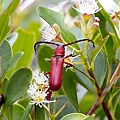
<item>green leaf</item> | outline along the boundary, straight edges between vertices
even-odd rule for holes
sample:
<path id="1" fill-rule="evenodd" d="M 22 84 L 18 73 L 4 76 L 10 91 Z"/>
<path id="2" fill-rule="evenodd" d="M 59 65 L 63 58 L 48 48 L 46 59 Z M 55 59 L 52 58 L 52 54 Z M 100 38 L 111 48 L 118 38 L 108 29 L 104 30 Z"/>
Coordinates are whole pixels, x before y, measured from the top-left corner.
<path id="1" fill-rule="evenodd" d="M 13 106 L 12 113 L 12 120 L 21 120 L 21 118 L 25 111 L 24 107 L 18 104 L 14 104 Z M 23 120 L 32 120 L 30 116 L 30 115 L 26 117 L 27 118 Z"/>
<path id="2" fill-rule="evenodd" d="M 30 69 L 26 68 L 22 68 L 18 69 L 10 78 L 7 86 L 5 97 L 6 102 L 5 100 L 5 106 L 3 107 L 7 107 L 11 105 L 17 100 L 23 96 L 26 92 L 28 88 L 30 81 L 32 78 L 32 73 Z"/>
<path id="3" fill-rule="evenodd" d="M 120 89 L 115 87 L 112 89 L 111 95 L 110 93 L 110 98 L 108 102 L 108 106 L 110 107 L 112 112 L 115 114 L 115 111 L 119 101 L 120 97 Z"/>
<path id="4" fill-rule="evenodd" d="M 10 15 L 11 15 L 18 5 L 20 1 L 21 0 L 14 0 L 9 6 L 6 10 L 1 16 L 0 14 L 0 44 L 1 42 L 6 36 L 10 30 L 11 29 L 9 25 L 8 26 L 9 20 Z"/>
<path id="5" fill-rule="evenodd" d="M 99 5 L 99 7 L 103 8 L 100 11 L 101 14 L 102 14 L 101 17 L 105 19 L 105 21 L 107 21 L 109 24 L 110 26 L 111 27 L 117 39 L 116 39 L 117 41 L 116 42 L 120 45 L 120 41 L 114 25 L 115 26 L 111 17 L 110 16 L 105 10 L 102 6 L 98 0 L 98 5 Z M 103 31 L 104 29 L 103 27 L 101 31 Z M 104 15 L 102 16 L 102 15 Z M 104 17 L 103 17 L 104 16 Z M 104 26 L 105 27 L 105 26 Z"/>
<path id="6" fill-rule="evenodd" d="M 114 97 L 111 103 L 112 108 L 111 106 L 112 109 L 111 110 L 114 114 L 114 116 L 117 109 L 116 108 L 119 103 L 120 97 L 120 89 Z"/>
<path id="7" fill-rule="evenodd" d="M 40 46 L 38 53 L 38 64 L 41 70 L 47 72 L 50 70 L 50 62 L 47 60 L 45 60 L 49 58 L 50 60 L 53 54 L 53 49 L 48 46 L 44 45 L 42 46 Z M 47 53 L 47 54 L 46 55 L 46 53 Z"/>
<path id="8" fill-rule="evenodd" d="M 81 113 L 73 113 L 69 114 L 60 119 L 61 120 L 94 120 L 95 116 L 93 115 L 91 116 L 87 116 Z"/>
<path id="9" fill-rule="evenodd" d="M 22 57 L 24 53 L 23 52 L 19 52 L 17 53 L 13 56 L 11 58 L 9 62 L 9 65 L 7 71 L 9 71 L 14 67 L 18 60 Z"/>
<path id="10" fill-rule="evenodd" d="M 109 34 L 108 36 L 104 38 L 104 39 L 98 47 L 94 49 L 91 53 L 91 57 L 92 61 L 94 61 L 96 57 L 103 47 L 107 41 L 109 37 Z"/>
<path id="11" fill-rule="evenodd" d="M 56 111 L 60 110 L 61 107 L 66 104 L 66 106 L 61 113 L 57 116 L 56 120 L 60 120 L 60 118 L 61 118 L 67 114 L 71 113 L 75 113 L 76 111 L 70 102 L 67 98 L 68 97 L 64 96 L 60 95 L 62 96 L 58 96 L 56 103 L 57 101 L 57 106 Z M 51 109 L 52 107 L 51 111 L 53 108 L 53 104 L 55 103 L 51 103 L 50 106 Z"/>
<path id="12" fill-rule="evenodd" d="M 13 51 L 14 55 L 16 52 L 23 51 L 24 53 L 24 57 L 23 55 L 22 60 L 21 58 L 18 64 L 17 62 L 17 64 L 14 70 L 15 70 L 21 67 L 25 66 L 29 66 L 32 60 L 32 56 L 34 52 L 34 45 L 35 39 L 34 38 L 34 34 L 28 31 L 23 30 L 25 29 L 19 28 L 17 31 L 19 35 L 17 40 L 16 41 L 13 46 Z"/>
<path id="13" fill-rule="evenodd" d="M 94 120 L 95 119 L 95 115 L 91 115 L 93 116 L 88 116 L 82 120 Z"/>
<path id="14" fill-rule="evenodd" d="M 120 61 L 120 47 L 118 48 L 117 49 L 115 56 L 118 61 Z"/>
<path id="15" fill-rule="evenodd" d="M 1 120 L 8 120 L 6 116 L 4 115 L 6 114 L 3 115 Z"/>
<path id="16" fill-rule="evenodd" d="M 108 58 L 108 63 L 111 67 L 112 66 L 113 56 L 114 55 L 113 46 L 114 42 L 113 44 L 114 38 L 113 40 L 111 34 L 107 41 L 105 45 L 106 50 L 106 54 Z"/>
<path id="17" fill-rule="evenodd" d="M 12 69 L 13 69 L 13 68 L 20 58 L 22 57 L 23 53 L 24 52 L 20 52 L 16 53 L 13 57 L 12 55 L 12 51 L 9 43 L 7 40 L 4 40 L 2 44 L 0 46 L 0 56 L 1 62 L 0 79 L 4 76 L 5 76 L 6 73 Z"/>
<path id="18" fill-rule="evenodd" d="M 45 120 L 45 113 L 44 108 L 40 108 L 39 106 L 35 106 L 35 116 L 36 120 Z"/>
<path id="19" fill-rule="evenodd" d="M 55 23 L 56 23 L 60 26 L 61 32 L 61 34 L 64 40 L 68 43 L 72 41 L 75 41 L 76 39 L 75 35 L 68 30 L 65 25 L 63 17 L 60 13 L 53 11 L 53 10 L 42 7 L 38 7 L 37 10 L 38 15 L 40 16 L 48 22 L 51 26 Z M 75 46 L 79 49 L 78 45 L 77 44 L 73 45 Z"/>
<path id="20" fill-rule="evenodd" d="M 40 23 L 32 22 L 31 22 L 28 27 L 27 30 L 28 31 L 34 32 L 36 40 L 37 41 L 40 39 L 41 35 L 41 31 L 39 30 L 41 26 Z"/>
<path id="21" fill-rule="evenodd" d="M 1 86 L 0 87 L 0 94 L 1 92 L 4 96 L 5 95 L 6 89 L 8 83 L 8 79 L 6 77 L 3 81 Z"/>
<path id="22" fill-rule="evenodd" d="M 76 79 L 77 82 L 88 90 L 89 92 L 94 93 L 95 93 L 94 87 L 93 84 L 94 86 L 94 81 L 92 81 L 86 76 L 89 76 L 85 69 L 84 70 L 83 65 L 78 65 L 74 66 L 79 70 L 83 72 L 82 73 L 76 70 L 75 71 L 78 78 L 79 79 Z"/>
<path id="23" fill-rule="evenodd" d="M 63 76 L 63 86 L 62 84 L 63 88 L 62 86 L 64 92 L 70 101 L 73 106 L 74 106 L 77 111 L 79 111 L 78 99 L 77 98 L 76 84 L 77 83 L 73 80 L 78 79 L 75 72 L 72 71 L 68 69 L 67 71 L 65 70 L 64 69 Z"/>
<path id="24" fill-rule="evenodd" d="M 33 107 L 33 105 L 30 105 L 28 104 L 22 116 L 21 115 L 21 120 L 26 120 L 27 117 L 30 113 Z"/>
<path id="25" fill-rule="evenodd" d="M 93 94 L 92 94 L 89 92 L 87 92 L 84 96 L 83 98 L 80 102 L 80 112 L 85 114 L 90 110 L 94 103 L 94 99 L 95 95 L 93 98 Z M 82 92 L 82 91 L 81 90 L 81 92 Z"/>
<path id="26" fill-rule="evenodd" d="M 1 64 L 0 65 L 0 81 L 1 79 L 4 75 L 5 75 L 8 68 L 8 65 L 12 55 L 12 51 L 10 46 L 7 40 L 4 40 L 0 46 L 0 60 Z"/>
<path id="27" fill-rule="evenodd" d="M 1 4 L 2 2 L 2 12 L 1 10 L 2 13 L 8 8 L 10 4 L 13 0 L 8 0 L 10 1 L 6 0 L 2 0 Z"/>
<path id="28" fill-rule="evenodd" d="M 15 42 L 18 37 L 18 33 L 16 32 L 9 34 L 6 39 L 9 41 L 11 48 L 12 46 Z"/>
<path id="29" fill-rule="evenodd" d="M 95 61 L 94 62 L 94 74 L 99 85 L 101 87 L 104 81 L 104 79 L 106 74 L 106 70 L 107 68 L 105 58 L 102 52 L 99 52 L 97 56 L 96 57 Z"/>

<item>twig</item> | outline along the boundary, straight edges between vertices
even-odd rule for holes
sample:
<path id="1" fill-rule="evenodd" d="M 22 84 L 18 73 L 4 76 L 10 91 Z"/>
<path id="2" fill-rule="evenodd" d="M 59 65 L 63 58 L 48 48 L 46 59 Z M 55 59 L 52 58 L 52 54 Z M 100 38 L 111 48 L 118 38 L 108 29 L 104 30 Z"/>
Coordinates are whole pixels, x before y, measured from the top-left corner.
<path id="1" fill-rule="evenodd" d="M 94 112 L 98 107 L 99 99 L 100 101 L 103 95 L 101 94 L 103 93 L 97 82 L 97 81 L 92 71 L 88 71 L 89 75 L 95 80 L 95 84 L 98 91 L 98 94 L 99 98 L 98 99 L 90 110 L 89 109 L 88 115 L 92 115 Z M 109 120 L 112 120 L 112 117 L 107 106 L 105 101 L 103 99 L 102 104 L 103 110 L 104 110 Z M 102 95 L 102 96 L 101 97 L 101 95 Z"/>
<path id="2" fill-rule="evenodd" d="M 100 103 L 100 101 L 102 101 L 102 105 L 105 112 L 109 120 L 112 120 L 112 117 L 110 113 L 108 107 L 107 109 L 107 105 L 104 103 L 103 99 L 104 101 L 105 94 L 106 94 L 108 90 L 112 83 L 112 85 L 115 83 L 116 79 L 115 78 L 119 75 L 120 69 L 120 61 L 115 71 L 110 80 L 109 84 L 106 86 L 101 94 L 91 109 L 89 110 L 88 115 L 92 115 L 99 105 Z"/>

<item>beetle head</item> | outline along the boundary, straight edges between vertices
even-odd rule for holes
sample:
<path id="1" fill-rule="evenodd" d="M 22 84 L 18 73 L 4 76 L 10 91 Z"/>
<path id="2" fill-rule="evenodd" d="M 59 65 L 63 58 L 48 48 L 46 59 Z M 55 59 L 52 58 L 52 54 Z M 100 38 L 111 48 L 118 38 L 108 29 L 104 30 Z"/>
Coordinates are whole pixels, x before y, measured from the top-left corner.
<path id="1" fill-rule="evenodd" d="M 62 57 L 64 57 L 65 51 L 64 46 L 59 46 L 55 49 L 54 54 L 55 56 L 60 55 Z"/>

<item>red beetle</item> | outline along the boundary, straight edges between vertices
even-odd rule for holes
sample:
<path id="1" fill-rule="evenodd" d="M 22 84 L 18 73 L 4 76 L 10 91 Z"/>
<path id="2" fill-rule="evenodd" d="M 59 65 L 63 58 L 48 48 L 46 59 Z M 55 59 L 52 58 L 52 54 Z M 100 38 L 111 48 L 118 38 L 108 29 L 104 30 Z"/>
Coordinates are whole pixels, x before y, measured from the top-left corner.
<path id="1" fill-rule="evenodd" d="M 52 57 L 50 62 L 51 62 L 50 74 L 49 82 L 50 90 L 55 91 L 59 90 L 62 84 L 62 80 L 63 64 L 65 63 L 69 65 L 67 66 L 73 66 L 69 63 L 64 62 L 64 59 L 67 57 L 73 56 L 71 55 L 73 54 L 66 56 L 65 58 L 65 46 L 71 45 L 79 42 L 86 41 L 91 42 L 93 43 L 93 47 L 94 45 L 93 41 L 92 41 L 89 39 L 81 39 L 83 40 L 78 40 L 73 42 L 67 43 L 69 44 L 60 45 L 56 43 L 52 42 L 38 41 L 40 42 L 35 43 L 34 48 L 36 52 L 36 46 L 39 44 L 44 44 L 42 43 L 48 44 L 52 44 L 57 46 L 57 48 L 55 49 L 53 57 Z"/>

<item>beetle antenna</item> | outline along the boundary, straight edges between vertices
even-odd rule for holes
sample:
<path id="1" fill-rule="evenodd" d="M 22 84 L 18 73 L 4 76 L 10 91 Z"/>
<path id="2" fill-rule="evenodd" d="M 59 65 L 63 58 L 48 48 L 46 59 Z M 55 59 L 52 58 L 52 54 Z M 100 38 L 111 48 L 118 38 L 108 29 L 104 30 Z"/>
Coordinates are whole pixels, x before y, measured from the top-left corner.
<path id="1" fill-rule="evenodd" d="M 36 48 L 38 44 L 40 45 L 41 44 L 45 44 L 43 43 L 48 44 L 50 44 L 58 46 L 61 46 L 59 44 L 52 42 L 42 41 L 38 41 L 40 42 L 36 42 L 34 45 L 34 50 L 37 51 L 37 49 Z"/>
<path id="2" fill-rule="evenodd" d="M 93 41 L 89 39 L 81 39 L 73 42 L 67 43 L 69 44 L 65 44 L 62 46 L 66 46 L 74 44 L 80 42 L 87 41 L 92 43 L 94 48 L 95 46 L 95 45 Z"/>

